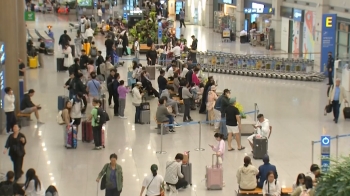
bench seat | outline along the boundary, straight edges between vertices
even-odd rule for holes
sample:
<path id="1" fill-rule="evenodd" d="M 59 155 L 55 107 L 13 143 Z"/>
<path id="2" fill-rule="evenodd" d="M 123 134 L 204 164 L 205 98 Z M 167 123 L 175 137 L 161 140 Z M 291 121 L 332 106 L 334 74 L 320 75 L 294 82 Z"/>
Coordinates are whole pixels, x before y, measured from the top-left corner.
<path id="1" fill-rule="evenodd" d="M 249 191 L 239 190 L 239 194 L 242 195 L 261 195 L 262 193 L 262 189 L 260 188 L 255 188 L 255 190 Z"/>
<path id="2" fill-rule="evenodd" d="M 285 195 L 293 193 L 293 188 L 291 187 L 285 187 L 287 188 L 282 188 L 282 189 L 281 193 L 283 194 L 287 194 Z"/>
<path id="3" fill-rule="evenodd" d="M 18 114 L 17 112 L 17 117 L 29 117 L 32 115 L 29 113 L 23 113 L 19 112 Z"/>

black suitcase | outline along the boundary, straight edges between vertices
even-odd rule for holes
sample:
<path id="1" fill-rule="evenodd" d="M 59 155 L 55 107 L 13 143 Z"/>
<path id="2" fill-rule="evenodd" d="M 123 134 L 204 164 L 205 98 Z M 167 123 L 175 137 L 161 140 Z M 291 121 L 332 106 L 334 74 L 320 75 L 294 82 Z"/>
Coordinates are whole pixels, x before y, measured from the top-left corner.
<path id="1" fill-rule="evenodd" d="M 253 140 L 253 158 L 256 159 L 263 159 L 263 157 L 267 154 L 268 146 L 268 139 L 264 137 L 258 138 L 254 137 Z"/>
<path id="2" fill-rule="evenodd" d="M 120 57 L 122 57 L 123 53 L 123 48 L 119 47 L 117 47 L 116 50 L 117 55 Z"/>
<path id="3" fill-rule="evenodd" d="M 64 58 L 57 58 L 56 61 L 56 68 L 57 72 L 64 71 L 65 71 L 69 68 L 64 67 Z"/>
<path id="4" fill-rule="evenodd" d="M 343 110 L 343 114 L 345 119 L 349 119 L 350 117 L 350 108 L 348 103 L 347 102 Z"/>
<path id="5" fill-rule="evenodd" d="M 75 45 L 70 45 L 72 52 L 72 56 L 75 57 Z"/>

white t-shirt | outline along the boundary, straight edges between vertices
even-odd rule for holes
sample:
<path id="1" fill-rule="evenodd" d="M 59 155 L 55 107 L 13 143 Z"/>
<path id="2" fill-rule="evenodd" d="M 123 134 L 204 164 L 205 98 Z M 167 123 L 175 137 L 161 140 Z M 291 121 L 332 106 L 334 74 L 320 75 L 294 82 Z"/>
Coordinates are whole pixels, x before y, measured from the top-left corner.
<path id="1" fill-rule="evenodd" d="M 145 178 L 143 182 L 142 186 L 145 187 L 146 191 L 146 195 L 149 196 L 156 196 L 160 195 L 160 188 L 164 180 L 162 176 L 158 174 L 157 174 L 154 178 L 152 174 L 151 174 L 146 177 Z M 147 188 L 148 186 L 148 190 Z"/>
<path id="2" fill-rule="evenodd" d="M 168 70 L 168 77 L 173 77 L 174 76 L 174 72 L 173 67 L 170 67 Z"/>
<path id="3" fill-rule="evenodd" d="M 179 46 L 175 46 L 171 51 L 173 52 L 175 57 L 180 57 L 181 53 L 181 48 Z"/>
<path id="4" fill-rule="evenodd" d="M 134 46 L 135 50 L 138 51 L 140 50 L 139 46 L 139 42 L 137 41 L 135 41 Z"/>

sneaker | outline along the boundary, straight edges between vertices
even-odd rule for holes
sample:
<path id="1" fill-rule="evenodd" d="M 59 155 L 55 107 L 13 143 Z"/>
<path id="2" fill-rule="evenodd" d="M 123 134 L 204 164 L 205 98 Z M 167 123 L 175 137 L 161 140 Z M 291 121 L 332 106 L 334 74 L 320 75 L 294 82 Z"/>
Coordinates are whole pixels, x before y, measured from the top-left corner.
<path id="1" fill-rule="evenodd" d="M 175 130 L 173 129 L 169 129 L 170 134 L 171 133 L 175 133 Z"/>
<path id="2" fill-rule="evenodd" d="M 174 127 L 177 128 L 181 127 L 182 126 L 178 124 L 174 124 Z"/>
<path id="3" fill-rule="evenodd" d="M 124 116 L 119 116 L 120 118 L 124 119 L 128 118 Z"/>
<path id="4" fill-rule="evenodd" d="M 98 147 L 100 151 L 102 149 L 104 148 L 101 146 Z"/>
<path id="5" fill-rule="evenodd" d="M 95 147 L 91 150 L 99 150 L 99 147 Z"/>

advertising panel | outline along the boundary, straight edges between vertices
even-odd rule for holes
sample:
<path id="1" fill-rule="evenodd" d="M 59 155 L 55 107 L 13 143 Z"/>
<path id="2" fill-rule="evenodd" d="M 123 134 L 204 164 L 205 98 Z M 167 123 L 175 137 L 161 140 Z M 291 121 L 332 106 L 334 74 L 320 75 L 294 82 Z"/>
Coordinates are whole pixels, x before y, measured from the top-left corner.
<path id="1" fill-rule="evenodd" d="M 335 14 L 323 14 L 322 19 L 322 29 L 321 48 L 321 64 L 320 68 L 321 68 L 320 72 L 327 71 L 325 68 L 327 66 L 328 58 L 328 53 L 332 51 L 333 57 L 335 53 L 336 35 L 337 15 Z"/>

